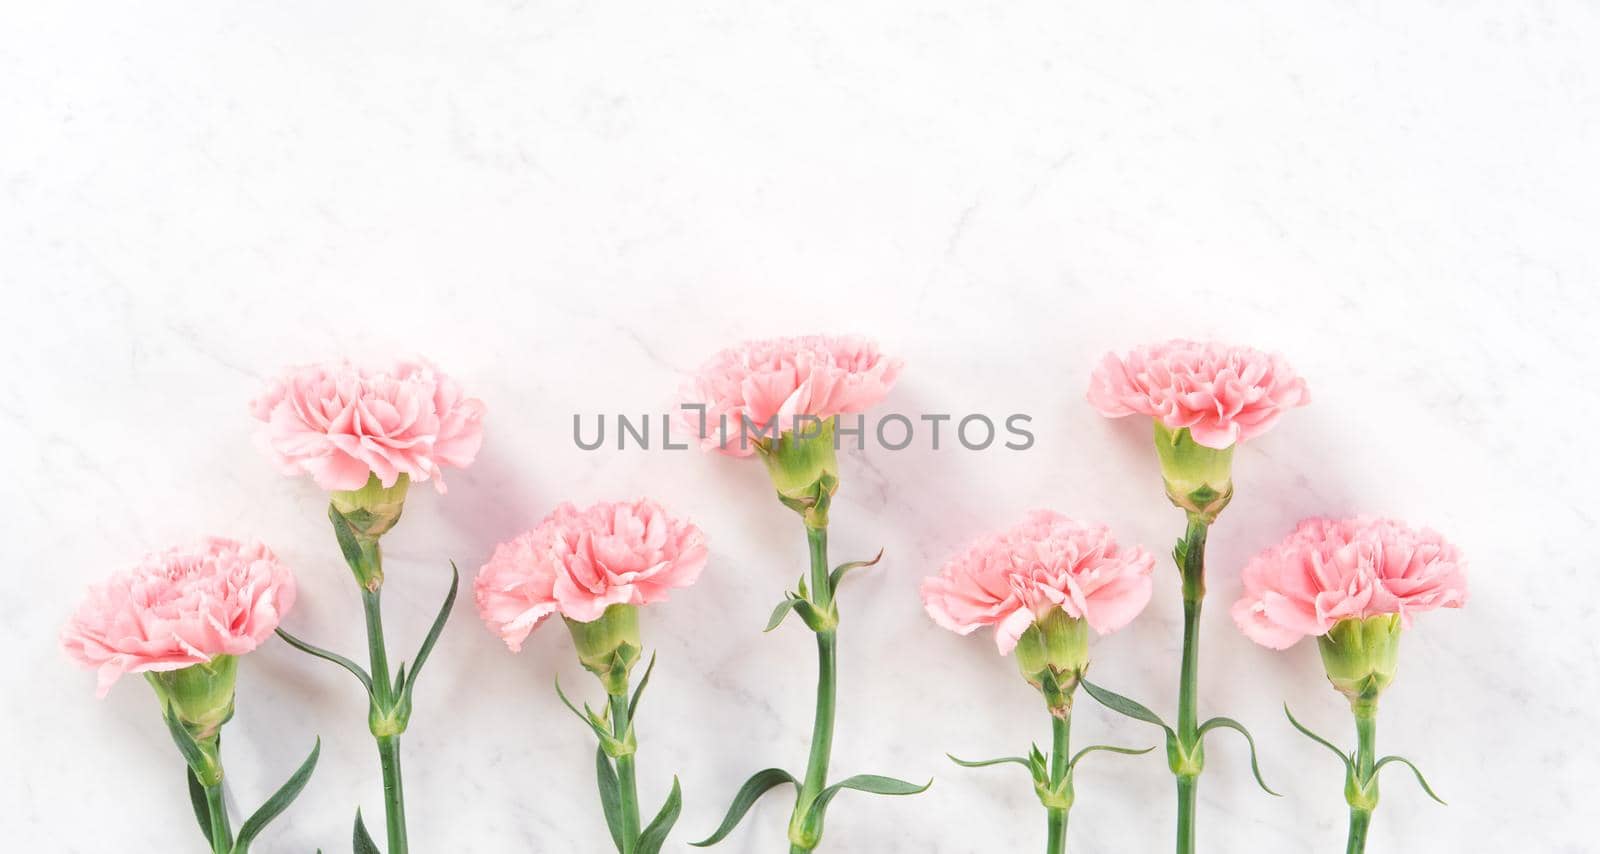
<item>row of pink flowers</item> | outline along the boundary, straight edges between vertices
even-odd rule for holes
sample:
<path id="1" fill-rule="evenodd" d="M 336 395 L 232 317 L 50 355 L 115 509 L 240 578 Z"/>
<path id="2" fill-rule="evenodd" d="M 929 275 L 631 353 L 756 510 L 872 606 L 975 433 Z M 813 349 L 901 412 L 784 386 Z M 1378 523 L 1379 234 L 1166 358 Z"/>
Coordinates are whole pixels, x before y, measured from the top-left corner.
<path id="1" fill-rule="evenodd" d="M 381 371 L 341 363 L 292 369 L 251 404 L 264 426 L 260 441 L 283 470 L 310 475 L 325 490 L 358 490 L 372 475 L 390 487 L 403 475 L 443 487 L 443 467 L 470 465 L 481 445 L 484 405 L 426 362 L 402 362 Z M 218 655 L 248 652 L 267 637 L 294 601 L 293 579 L 264 546 L 215 539 L 148 557 L 134 568 L 93 589 L 62 638 L 73 658 L 99 669 L 102 694 L 122 673 L 180 668 Z M 537 528 L 499 546 L 477 575 L 476 596 L 482 619 L 515 650 L 539 622 L 556 612 L 578 621 L 594 620 L 610 604 L 650 604 L 695 581 L 707 560 L 703 534 L 648 500 L 555 509 Z M 1341 618 L 1397 612 L 1407 621 L 1417 612 L 1465 603 L 1463 560 L 1440 536 L 1389 521 L 1312 519 L 1249 563 L 1234 618 L 1249 637 L 1276 649 L 1327 631 Z M 1119 547 L 1107 528 L 1040 510 L 1014 529 L 977 541 L 921 586 L 924 603 L 937 624 L 963 634 L 992 625 L 1004 654 L 1030 624 L 1056 607 L 1105 634 L 1128 624 L 1150 600 L 1153 559 L 1144 549 Z M 1263 433 L 1287 410 L 1309 401 L 1306 385 L 1279 356 L 1211 343 L 1175 341 L 1106 358 L 1092 377 L 1088 399 L 1105 416 L 1146 414 L 1210 447 L 1225 448 Z M 805 337 L 751 342 L 715 355 L 685 389 L 686 400 L 705 405 L 709 421 L 831 416 L 864 411 L 887 395 L 903 366 L 864 339 Z M 750 450 L 708 438 L 709 447 L 739 456 Z"/>

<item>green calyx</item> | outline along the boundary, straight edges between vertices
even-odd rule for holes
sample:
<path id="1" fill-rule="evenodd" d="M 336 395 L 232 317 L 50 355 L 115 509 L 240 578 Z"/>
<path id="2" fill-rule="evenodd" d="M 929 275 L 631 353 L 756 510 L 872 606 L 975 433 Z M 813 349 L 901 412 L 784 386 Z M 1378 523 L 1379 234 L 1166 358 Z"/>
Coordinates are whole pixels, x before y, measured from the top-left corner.
<path id="1" fill-rule="evenodd" d="M 618 604 L 608 607 L 599 619 L 589 622 L 580 622 L 564 618 L 575 644 L 581 664 L 600 680 L 608 695 L 626 694 L 632 668 L 642 655 L 642 645 L 638 623 L 637 606 Z"/>
<path id="2" fill-rule="evenodd" d="M 146 672 L 146 678 L 154 689 L 161 704 L 198 741 L 214 740 L 221 728 L 233 715 L 237 660 L 235 656 L 219 655 L 207 662 L 172 671 Z"/>
<path id="3" fill-rule="evenodd" d="M 1353 706 L 1376 705 L 1378 695 L 1393 681 L 1397 668 L 1401 625 L 1399 615 L 1392 614 L 1365 618 L 1353 618 L 1340 621 L 1326 634 L 1318 638 L 1318 646 L 1330 684 L 1350 699 Z"/>
<path id="4" fill-rule="evenodd" d="M 807 526 L 814 529 L 827 527 L 829 505 L 839 486 L 837 453 L 834 432 L 835 419 L 830 419 L 800 424 L 797 429 L 782 433 L 776 439 L 768 438 L 757 441 L 756 448 L 767 469 L 780 501 L 803 517 Z"/>
<path id="5" fill-rule="evenodd" d="M 1174 505 L 1210 524 L 1226 506 L 1232 497 L 1231 465 L 1234 448 L 1214 449 L 1196 443 L 1187 427 L 1174 431 L 1168 428 L 1159 420 L 1154 420 L 1154 438 L 1168 497 Z"/>
<path id="6" fill-rule="evenodd" d="M 370 591 L 378 590 L 382 586 L 383 576 L 379 538 L 397 523 L 402 513 L 409 484 L 409 477 L 402 473 L 392 487 L 384 487 L 376 475 L 370 475 L 367 484 L 359 490 L 335 491 L 330 494 L 329 518 L 334 527 L 337 539 L 347 563 L 363 588 Z"/>
<path id="7" fill-rule="evenodd" d="M 1074 618 L 1059 608 L 1054 608 L 1045 616 L 1037 620 L 1020 636 L 1015 652 L 1019 669 L 1026 680 L 1043 694 L 1053 716 L 1064 718 L 1070 714 L 1073 694 L 1088 668 L 1088 626 L 1084 620 Z"/>

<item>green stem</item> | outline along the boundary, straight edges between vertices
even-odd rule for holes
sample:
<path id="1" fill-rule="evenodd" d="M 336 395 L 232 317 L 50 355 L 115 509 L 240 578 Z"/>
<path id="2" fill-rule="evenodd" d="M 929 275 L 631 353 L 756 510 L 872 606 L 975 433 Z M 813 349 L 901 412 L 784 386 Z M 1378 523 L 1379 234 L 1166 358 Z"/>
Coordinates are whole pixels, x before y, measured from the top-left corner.
<path id="1" fill-rule="evenodd" d="M 395 700 L 383 632 L 380 602 L 381 586 L 362 590 L 373 690 L 372 707 L 369 717 L 369 726 L 373 728 L 380 757 L 383 780 L 388 846 L 388 854 L 408 854 L 408 847 L 401 766 L 399 731 L 393 731 L 398 723 L 403 730 L 403 723 L 393 720 Z M 373 561 L 379 560 L 374 548 Z"/>
<path id="2" fill-rule="evenodd" d="M 1053 735 L 1051 759 L 1051 775 L 1052 789 L 1057 789 L 1066 776 L 1070 737 L 1070 706 L 1066 716 L 1052 716 Z M 1066 847 L 1068 813 L 1066 809 L 1050 808 L 1048 812 L 1047 839 L 1047 854 L 1064 854 Z"/>
<path id="3" fill-rule="evenodd" d="M 635 757 L 630 754 L 616 758 L 615 763 L 619 785 L 620 807 L 622 827 L 622 854 L 632 854 L 636 849 L 641 831 L 641 823 L 638 801 Z M 624 693 L 610 695 L 609 701 L 613 720 L 613 733 L 619 741 L 625 741 L 630 722 L 628 696 Z"/>
<path id="4" fill-rule="evenodd" d="M 408 847 L 404 808 L 400 753 L 400 740 L 398 735 L 376 737 L 382 768 L 386 813 L 389 854 L 406 854 Z"/>
<path id="5" fill-rule="evenodd" d="M 232 847 L 232 835 L 225 803 L 222 784 L 217 784 L 204 787 L 208 810 L 213 854 L 228 854 Z"/>
<path id="6" fill-rule="evenodd" d="M 1358 737 L 1355 772 L 1365 803 L 1359 806 L 1356 801 L 1351 804 L 1349 833 L 1347 843 L 1347 854 L 1362 854 L 1373 811 L 1376 805 L 1377 789 L 1373 778 L 1376 759 L 1376 732 L 1377 695 L 1375 691 L 1369 694 L 1364 693 L 1352 701 Z"/>
<path id="7" fill-rule="evenodd" d="M 798 797 L 792 827 L 813 824 L 817 835 L 821 832 L 820 822 L 805 822 L 812 804 L 826 786 L 835 720 L 837 665 L 836 632 L 831 629 L 817 633 L 818 676 L 815 717 L 809 758 L 806 772 Z M 811 595 L 817 607 L 825 609 L 831 606 L 833 592 L 830 585 L 827 558 L 827 532 L 825 527 L 807 527 L 811 567 Z M 791 839 L 791 852 L 806 852 L 815 847 L 815 839 L 808 848 Z"/>
<path id="8" fill-rule="evenodd" d="M 1191 854 L 1195 849 L 1194 835 L 1197 780 L 1203 768 L 1197 715 L 1200 616 L 1205 593 L 1204 554 L 1209 523 L 1197 514 L 1190 513 L 1188 517 L 1183 553 L 1183 561 L 1180 567 L 1184 613 L 1184 628 L 1180 676 L 1177 738 L 1182 764 L 1174 769 L 1178 786 L 1178 816 L 1176 850 L 1179 854 Z"/>

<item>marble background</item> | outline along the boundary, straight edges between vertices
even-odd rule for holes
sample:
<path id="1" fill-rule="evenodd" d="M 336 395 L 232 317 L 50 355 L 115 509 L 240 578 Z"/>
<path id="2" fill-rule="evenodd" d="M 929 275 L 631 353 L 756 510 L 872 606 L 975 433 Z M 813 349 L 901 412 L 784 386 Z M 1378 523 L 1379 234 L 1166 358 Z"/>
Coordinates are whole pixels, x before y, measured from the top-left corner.
<path id="1" fill-rule="evenodd" d="M 1143 423 L 1099 419 L 1081 397 L 1099 354 L 1168 335 L 1215 336 L 1284 351 L 1310 381 L 1315 402 L 1237 454 L 1237 498 L 1213 532 L 1201 708 L 1251 725 L 1281 800 L 1255 790 L 1240 741 L 1215 741 L 1201 791 L 1201 848 L 1213 852 L 1341 851 L 1345 820 L 1339 766 L 1284 722 L 1282 701 L 1341 742 L 1354 737 L 1309 645 L 1275 654 L 1245 641 L 1226 618 L 1241 564 L 1308 514 L 1388 513 L 1439 528 L 1471 556 L 1474 598 L 1468 610 L 1427 615 L 1406 638 L 1401 677 L 1384 701 L 1379 746 L 1415 759 L 1452 805 L 1434 806 L 1400 773 L 1386 780 L 1372 851 L 1593 850 L 1587 791 L 1596 776 L 1595 506 L 1600 230 L 1600 14 L 1592 2 L 1001 3 L 187 2 L 7 4 L 0 30 L 0 285 L 0 446 L 10 449 L 1 483 L 0 626 L 11 650 L 0 673 L 0 838 L 20 851 L 200 851 L 177 759 L 145 686 L 129 679 L 102 702 L 56 647 L 56 632 L 87 584 L 152 549 L 205 532 L 264 537 L 298 570 L 303 596 L 287 625 L 352 655 L 362 648 L 357 599 L 311 483 L 280 477 L 254 449 L 246 402 L 281 364 L 420 351 L 458 376 L 490 409 L 484 453 L 442 496 L 418 489 L 391 537 L 387 613 L 396 650 L 415 646 L 457 560 L 467 571 L 558 502 L 650 494 L 701 523 L 714 549 L 704 580 L 644 618 L 661 663 L 641 721 L 643 801 L 652 810 L 679 773 L 687 803 L 670 851 L 710 829 L 748 772 L 803 763 L 811 715 L 812 639 L 795 624 L 763 636 L 766 615 L 803 564 L 803 535 L 754 464 L 690 452 L 577 450 L 572 414 L 662 411 L 685 371 L 740 337 L 815 331 L 868 332 L 909 364 L 883 411 L 1031 414 L 1038 444 L 1024 452 L 913 448 L 849 454 L 832 536 L 837 559 L 888 555 L 845 589 L 837 770 L 937 780 L 917 799 L 839 798 L 825 840 L 831 853 L 1037 851 L 1044 817 L 1019 769 L 957 770 L 942 754 L 1012 754 L 1049 735 L 1038 701 L 988 642 L 936 630 L 914 590 L 958 545 L 1039 505 L 1107 521 L 1125 538 L 1164 553 L 1183 525 L 1163 498 Z M 405 748 L 414 843 L 418 852 L 603 852 L 608 846 L 592 785 L 591 736 L 556 703 L 551 677 L 594 697 L 558 627 L 511 656 L 480 625 L 465 597 L 422 681 Z M 324 760 L 302 800 L 262 838 L 261 851 L 346 850 L 353 811 L 382 812 L 361 692 L 347 675 L 274 642 L 246 660 L 226 748 L 231 802 L 253 808 L 321 734 Z M 1160 756 L 1086 763 L 1071 832 L 1078 851 L 1170 851 L 1171 783 Z M 1147 616 L 1095 647 L 1099 678 L 1172 713 L 1179 625 L 1176 573 L 1165 563 Z M 789 803 L 773 797 L 720 851 L 780 851 Z M 1152 743 L 1152 731 L 1084 702 L 1074 732 L 1080 742 Z"/>

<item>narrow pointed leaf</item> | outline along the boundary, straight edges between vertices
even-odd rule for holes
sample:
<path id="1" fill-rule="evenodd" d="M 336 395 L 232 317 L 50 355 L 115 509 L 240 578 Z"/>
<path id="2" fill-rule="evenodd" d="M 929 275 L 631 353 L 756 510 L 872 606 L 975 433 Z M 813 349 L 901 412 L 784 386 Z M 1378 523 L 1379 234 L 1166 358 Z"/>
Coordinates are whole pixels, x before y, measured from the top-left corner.
<path id="1" fill-rule="evenodd" d="M 1354 774 L 1354 765 L 1349 755 L 1328 740 L 1318 735 L 1300 723 L 1292 714 L 1285 703 L 1284 710 L 1292 725 L 1300 732 L 1309 738 L 1325 747 L 1340 759 L 1349 774 Z"/>
<path id="2" fill-rule="evenodd" d="M 399 666 L 396 673 L 393 691 L 394 696 L 401 697 L 405 697 L 405 689 L 407 682 L 406 662 L 402 661 Z"/>
<path id="3" fill-rule="evenodd" d="M 238 832 L 233 850 L 234 854 L 245 854 L 250 844 L 261 831 L 290 805 L 306 786 L 316 766 L 320 753 L 320 738 L 318 738 L 312 751 L 300 766 L 290 777 L 258 810 L 247 819 Z"/>
<path id="4" fill-rule="evenodd" d="M 614 769 L 608 756 L 603 748 L 597 748 L 596 761 L 597 780 L 601 802 L 607 826 L 618 852 L 624 851 L 621 828 L 621 803 L 619 782 Z"/>
<path id="5" fill-rule="evenodd" d="M 632 720 L 635 716 L 640 699 L 645 689 L 649 682 L 656 663 L 656 654 L 652 653 L 651 659 L 644 674 L 641 679 L 629 703 L 629 719 Z"/>
<path id="6" fill-rule="evenodd" d="M 1264 781 L 1259 767 L 1256 747 L 1253 738 L 1246 728 L 1234 719 L 1223 717 L 1215 717 L 1202 724 L 1198 730 L 1198 735 L 1202 737 L 1209 731 L 1220 728 L 1231 729 L 1238 732 L 1246 738 L 1250 753 L 1251 768 L 1254 776 L 1260 787 L 1269 794 L 1280 797 L 1282 796 L 1270 788 Z"/>
<path id="7" fill-rule="evenodd" d="M 178 720 L 175 713 L 169 705 L 164 711 L 163 717 L 167 725 L 171 736 L 191 770 L 207 766 L 209 762 L 202 748 L 192 735 Z"/>
<path id="8" fill-rule="evenodd" d="M 812 809 L 816 811 L 825 811 L 833 798 L 840 792 L 847 789 L 882 795 L 905 796 L 921 793 L 931 786 L 932 780 L 925 784 L 919 785 L 894 778 L 878 775 L 855 775 L 825 788 L 819 795 Z"/>
<path id="9" fill-rule="evenodd" d="M 640 836 L 636 850 L 637 854 L 658 854 L 679 816 L 682 806 L 681 789 L 678 779 L 674 775 L 674 781 L 668 797 L 661 809 L 649 825 L 645 827 Z"/>
<path id="10" fill-rule="evenodd" d="M 210 812 L 204 788 L 200 783 L 192 768 L 186 765 L 186 774 L 191 804 L 197 821 L 208 843 L 212 843 L 212 833 L 210 821 Z"/>
<path id="11" fill-rule="evenodd" d="M 342 553 L 347 563 L 353 570 L 358 571 L 363 560 L 363 556 L 354 531 L 346 518 L 330 502 L 329 511 L 329 517 L 335 531 L 336 537 Z"/>
<path id="12" fill-rule="evenodd" d="M 305 642 L 289 633 L 280 627 L 275 633 L 292 646 L 306 653 L 339 665 L 355 675 L 366 689 L 371 698 L 374 690 L 372 680 L 363 668 L 348 658 Z"/>
<path id="13" fill-rule="evenodd" d="M 1021 765 L 1022 767 L 1031 769 L 1029 761 L 1022 757 L 1003 757 L 985 760 L 975 761 L 964 760 L 947 753 L 947 757 L 960 766 L 970 768 L 980 768 L 1009 763 Z"/>
<path id="14" fill-rule="evenodd" d="M 774 630 L 782 623 L 789 613 L 798 604 L 805 601 L 797 597 L 789 597 L 778 604 L 772 613 L 766 626 L 763 631 L 770 632 Z"/>
<path id="15" fill-rule="evenodd" d="M 722 823 L 710 837 L 698 842 L 690 844 L 696 847 L 706 847 L 719 842 L 735 829 L 740 821 L 758 799 L 770 789 L 785 783 L 795 785 L 798 789 L 799 784 L 794 777 L 784 770 L 776 768 L 770 768 L 758 772 L 748 779 L 736 794 Z"/>
<path id="16" fill-rule="evenodd" d="M 1420 771 L 1411 761 L 1396 755 L 1391 755 L 1383 758 L 1376 762 L 1373 770 L 1374 776 L 1386 765 L 1392 762 L 1397 762 L 1405 765 L 1411 770 L 1422 788 L 1427 795 L 1441 805 L 1449 805 L 1434 792 Z"/>
<path id="17" fill-rule="evenodd" d="M 452 582 L 446 597 L 433 623 L 412 663 L 410 680 L 404 686 L 403 698 L 405 703 L 409 704 L 415 684 L 424 664 L 438 640 L 449 617 L 458 593 L 459 583 L 459 571 L 452 560 Z"/>
<path id="18" fill-rule="evenodd" d="M 879 553 L 870 560 L 849 562 L 839 565 L 830 574 L 830 590 L 837 590 L 840 580 L 847 574 L 853 570 L 870 567 L 877 564 L 882 558 L 885 550 L 880 549 Z"/>
<path id="19" fill-rule="evenodd" d="M 1174 732 L 1161 718 L 1148 708 L 1128 698 L 1093 684 L 1087 680 L 1083 680 L 1079 683 L 1095 700 L 1110 709 L 1132 718 L 1159 726 L 1172 738 L 1176 737 Z"/>
<path id="20" fill-rule="evenodd" d="M 1136 749 L 1104 745 L 1094 745 L 1078 751 L 1067 763 L 1068 771 L 1072 770 L 1086 755 L 1092 752 L 1109 752 L 1127 755 L 1142 755 L 1153 751 L 1155 747 Z"/>
<path id="21" fill-rule="evenodd" d="M 353 832 L 353 846 L 354 854 L 383 854 L 367 830 L 364 824 L 361 813 L 358 807 Z"/>

